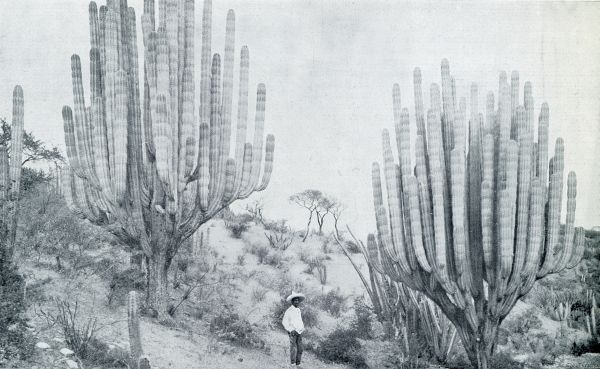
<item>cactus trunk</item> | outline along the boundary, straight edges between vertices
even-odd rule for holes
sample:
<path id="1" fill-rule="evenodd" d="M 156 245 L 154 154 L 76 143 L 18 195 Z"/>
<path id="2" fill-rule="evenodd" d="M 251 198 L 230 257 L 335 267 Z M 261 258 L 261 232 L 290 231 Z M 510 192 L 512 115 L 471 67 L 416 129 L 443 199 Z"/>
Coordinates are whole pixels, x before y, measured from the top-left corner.
<path id="1" fill-rule="evenodd" d="M 159 318 L 165 317 L 168 312 L 168 274 L 170 263 L 165 260 L 164 255 L 155 255 L 148 264 L 147 279 L 147 293 L 146 297 L 149 307 L 156 313 Z"/>
<path id="2" fill-rule="evenodd" d="M 232 10 L 227 15 L 226 40 L 223 68 L 219 54 L 213 55 L 211 64 L 212 0 L 205 0 L 202 30 L 202 57 L 200 65 L 200 104 L 198 116 L 196 111 L 194 57 L 194 0 L 158 0 L 159 20 L 155 16 L 155 1 L 145 0 L 141 19 L 144 50 L 143 57 L 143 83 L 139 82 L 136 20 L 134 8 L 127 7 L 127 0 L 112 0 L 98 12 L 96 4 L 91 1 L 89 9 L 91 47 L 90 54 L 90 100 L 86 106 L 79 55 L 72 56 L 73 108 L 63 107 L 65 138 L 70 168 L 65 171 L 62 183 L 69 208 L 93 222 L 106 226 L 126 242 L 138 244 L 148 260 L 148 304 L 156 308 L 159 316 L 167 315 L 168 296 L 166 289 L 169 266 L 181 245 L 204 223 L 233 202 L 265 189 L 269 181 L 272 169 L 274 137 L 269 134 L 264 141 L 263 133 L 266 92 L 264 84 L 258 84 L 257 91 L 256 125 L 252 141 L 245 136 L 247 112 L 242 112 L 238 118 L 238 137 L 233 151 L 230 146 L 233 81 L 235 16 Z M 248 101 L 248 49 L 244 46 L 241 51 L 240 104 Z"/>
<path id="3" fill-rule="evenodd" d="M 539 115 L 538 143 L 533 141 L 533 103 L 531 83 L 525 83 L 523 105 L 519 105 L 519 75 L 513 72 L 510 87 L 504 72 L 500 76 L 497 110 L 494 111 L 494 95 L 488 92 L 486 119 L 478 112 L 478 87 L 471 85 L 470 123 L 467 130 L 465 99 L 457 103 L 455 88 L 448 61 L 442 60 L 442 89 L 432 83 L 430 99 L 432 106 L 427 115 L 427 130 L 424 129 L 420 70 L 414 72 L 417 139 L 415 147 L 416 167 L 411 167 L 410 138 L 407 110 L 400 105 L 398 84 L 393 87 L 393 107 L 398 149 L 399 167 L 394 161 L 387 129 L 383 134 L 384 186 L 382 182 L 379 163 L 374 163 L 372 177 L 377 237 L 371 236 L 373 245 L 368 248 L 369 265 L 392 280 L 419 291 L 435 302 L 456 327 L 472 363 L 478 369 L 487 368 L 497 340 L 498 326 L 521 297 L 531 290 L 535 281 L 551 273 L 574 267 L 581 259 L 584 249 L 584 231 L 575 227 L 576 191 L 576 175 L 572 172 L 567 175 L 567 210 L 564 237 L 559 236 L 564 182 L 564 144 L 562 138 L 557 138 L 554 155 L 548 164 L 548 137 L 549 107 L 544 102 Z M 384 191 L 388 200 L 384 203 Z"/>

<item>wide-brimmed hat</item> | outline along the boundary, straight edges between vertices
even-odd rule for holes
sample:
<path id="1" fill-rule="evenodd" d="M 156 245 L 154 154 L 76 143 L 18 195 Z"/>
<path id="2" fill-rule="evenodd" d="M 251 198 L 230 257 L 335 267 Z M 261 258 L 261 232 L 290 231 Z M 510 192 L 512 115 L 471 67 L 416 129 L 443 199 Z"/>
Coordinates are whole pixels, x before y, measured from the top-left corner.
<path id="1" fill-rule="evenodd" d="M 299 298 L 301 302 L 302 301 L 305 299 L 305 295 L 304 294 L 292 291 L 292 294 L 287 297 L 286 300 L 287 302 L 291 302 L 294 298 Z"/>

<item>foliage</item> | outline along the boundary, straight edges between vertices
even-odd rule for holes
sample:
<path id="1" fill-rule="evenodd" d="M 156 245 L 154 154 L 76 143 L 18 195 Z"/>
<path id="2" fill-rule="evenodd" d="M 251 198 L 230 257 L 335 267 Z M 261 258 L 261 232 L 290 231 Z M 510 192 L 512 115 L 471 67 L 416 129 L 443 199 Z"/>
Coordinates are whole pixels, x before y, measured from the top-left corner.
<path id="1" fill-rule="evenodd" d="M 210 332 L 214 333 L 221 339 L 229 341 L 243 347 L 256 348 L 261 349 L 265 348 L 265 343 L 254 331 L 254 326 L 250 324 L 247 320 L 241 317 L 235 312 L 233 310 L 231 306 L 226 305 L 220 314 L 212 319 L 210 323 Z"/>
<path id="2" fill-rule="evenodd" d="M 538 317 L 535 308 L 530 308 L 525 311 L 515 316 L 505 320 L 502 325 L 503 328 L 507 330 L 509 335 L 511 335 L 515 333 L 520 334 L 528 334 L 531 329 L 538 329 L 542 327 L 542 322 Z"/>
<path id="3" fill-rule="evenodd" d="M 145 277 L 143 272 L 137 268 L 130 268 L 120 271 L 116 271 L 113 273 L 109 282 L 109 290 L 107 294 L 107 304 L 111 305 L 115 299 L 121 302 L 125 302 L 126 295 L 132 290 L 142 290 L 145 286 Z"/>
<path id="4" fill-rule="evenodd" d="M 318 234 L 322 234 L 322 231 L 325 217 L 330 213 L 337 203 L 334 199 L 315 189 L 308 189 L 301 192 L 294 194 L 289 197 L 289 201 L 298 205 L 308 211 L 308 223 L 303 238 L 304 243 L 310 232 L 310 226 L 314 215 L 316 215 L 316 219 L 318 224 L 319 229 Z"/>
<path id="5" fill-rule="evenodd" d="M 373 324 L 375 317 L 371 309 L 365 302 L 363 298 L 357 297 L 354 301 L 354 317 L 351 323 L 351 327 L 357 332 L 357 337 L 363 339 L 371 339 L 375 338 L 375 334 Z"/>
<path id="6" fill-rule="evenodd" d="M 37 186 L 47 184 L 53 179 L 51 175 L 40 169 L 35 169 L 27 167 L 22 168 L 20 187 L 21 194 L 24 194 L 36 188 Z"/>
<path id="7" fill-rule="evenodd" d="M 571 353 L 576 356 L 580 356 L 586 353 L 600 353 L 600 342 L 595 338 L 589 338 L 588 340 L 580 343 L 574 342 L 571 347 Z"/>
<path id="8" fill-rule="evenodd" d="M 283 263 L 284 259 L 282 252 L 278 250 L 272 250 L 267 253 L 267 254 L 264 259 L 264 263 L 272 266 L 278 268 L 282 266 L 282 261 Z"/>
<path id="9" fill-rule="evenodd" d="M 57 297 L 54 297 L 53 302 L 55 312 L 40 311 L 40 315 L 44 317 L 50 326 L 58 326 L 62 331 L 65 342 L 69 348 L 73 350 L 80 359 L 89 359 L 94 353 L 94 343 L 97 342 L 96 335 L 100 328 L 96 316 L 89 316 L 85 319 L 81 318 L 79 306 L 79 302 L 72 303 Z"/>
<path id="10" fill-rule="evenodd" d="M 353 254 L 358 254 L 362 252 L 360 247 L 356 242 L 352 240 L 349 240 L 345 242 L 345 247 L 347 251 Z"/>
<path id="11" fill-rule="evenodd" d="M 0 255 L 0 348 L 0 367 L 6 360 L 17 359 L 25 359 L 33 355 L 34 339 L 26 329 L 26 325 L 27 321 L 24 315 L 26 310 L 26 302 L 24 296 L 25 281 L 22 276 L 18 274 L 15 266 L 6 262 Z"/>
<path id="12" fill-rule="evenodd" d="M 317 305 L 335 317 L 339 317 L 346 307 L 346 304 L 348 297 L 342 295 L 340 289 L 336 288 L 331 290 L 325 294 L 318 296 L 316 300 Z"/>
<path id="13" fill-rule="evenodd" d="M 234 238 L 239 239 L 241 238 L 243 233 L 247 231 L 250 227 L 250 222 L 254 219 L 248 214 L 243 214 L 237 215 L 232 213 L 228 213 L 224 218 L 225 227 L 230 233 Z"/>
<path id="14" fill-rule="evenodd" d="M 265 298 L 268 291 L 267 289 L 263 288 L 260 286 L 256 286 L 256 287 L 252 289 L 251 296 L 252 302 L 257 303 L 263 302 Z"/>
<path id="15" fill-rule="evenodd" d="M 332 332 L 320 341 L 315 353 L 320 358 L 326 361 L 342 363 L 349 365 L 355 368 L 366 368 L 365 358 L 361 353 L 362 346 L 358 340 L 358 332 L 352 328 L 340 328 L 338 327 Z"/>
<path id="16" fill-rule="evenodd" d="M 265 224 L 265 236 L 269 242 L 270 246 L 273 248 L 285 251 L 293 242 L 294 234 L 290 227 L 286 224 L 287 220 L 281 220 L 276 222 L 270 222 Z"/>
<path id="17" fill-rule="evenodd" d="M 23 134 L 23 159 L 22 164 L 31 163 L 41 161 L 53 162 L 55 163 L 64 161 L 64 159 L 57 146 L 55 146 L 48 148 L 44 142 L 38 139 L 30 132 L 24 131 Z M 11 135 L 11 127 L 4 118 L 0 118 L 0 145 L 4 145 L 9 146 Z"/>
<path id="18" fill-rule="evenodd" d="M 269 248 L 263 244 L 259 244 L 253 243 L 253 244 L 248 245 L 247 250 L 250 254 L 255 255 L 258 259 L 258 263 L 261 264 L 265 263 L 267 257 L 269 253 Z"/>

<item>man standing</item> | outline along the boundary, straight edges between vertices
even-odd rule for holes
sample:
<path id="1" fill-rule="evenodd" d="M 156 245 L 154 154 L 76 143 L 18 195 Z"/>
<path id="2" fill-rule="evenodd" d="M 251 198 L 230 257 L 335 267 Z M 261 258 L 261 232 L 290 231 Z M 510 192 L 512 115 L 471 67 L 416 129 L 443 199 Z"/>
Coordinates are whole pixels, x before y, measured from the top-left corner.
<path id="1" fill-rule="evenodd" d="M 304 330 L 304 326 L 301 315 L 301 311 L 298 307 L 305 298 L 304 294 L 292 292 L 292 294 L 286 298 L 286 301 L 292 304 L 285 312 L 282 323 L 288 333 L 290 342 L 290 355 L 291 365 L 299 366 L 301 363 L 301 358 L 303 350 L 302 339 L 302 334 Z"/>

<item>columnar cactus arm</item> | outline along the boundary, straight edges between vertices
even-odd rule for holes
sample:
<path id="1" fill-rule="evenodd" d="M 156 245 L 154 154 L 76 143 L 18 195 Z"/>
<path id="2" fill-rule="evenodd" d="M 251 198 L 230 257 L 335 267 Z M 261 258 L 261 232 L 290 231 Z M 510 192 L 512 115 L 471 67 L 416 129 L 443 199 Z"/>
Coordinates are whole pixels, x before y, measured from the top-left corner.
<path id="1" fill-rule="evenodd" d="M 23 90 L 21 86 L 17 84 L 13 91 L 13 116 L 11 130 L 11 144 L 9 164 L 10 184 L 10 194 L 13 199 L 17 199 L 19 194 L 21 179 L 21 169 L 23 145 L 24 119 L 24 103 Z"/>
<path id="2" fill-rule="evenodd" d="M 10 171 L 8 151 L 6 146 L 2 145 L 0 147 L 0 203 L 0 211 L 4 210 L 5 201 L 7 201 L 9 197 Z"/>
<path id="3" fill-rule="evenodd" d="M 13 91 L 13 113 L 11 129 L 10 156 L 6 146 L 0 145 L 0 257 L 10 261 L 13 255 L 16 236 L 21 175 L 23 143 L 24 111 L 24 100 L 22 86 L 16 85 Z"/>

